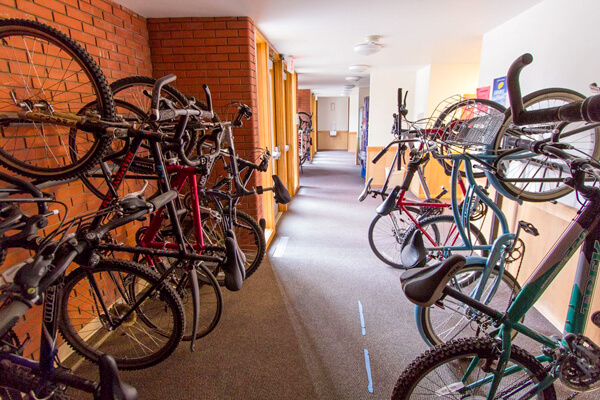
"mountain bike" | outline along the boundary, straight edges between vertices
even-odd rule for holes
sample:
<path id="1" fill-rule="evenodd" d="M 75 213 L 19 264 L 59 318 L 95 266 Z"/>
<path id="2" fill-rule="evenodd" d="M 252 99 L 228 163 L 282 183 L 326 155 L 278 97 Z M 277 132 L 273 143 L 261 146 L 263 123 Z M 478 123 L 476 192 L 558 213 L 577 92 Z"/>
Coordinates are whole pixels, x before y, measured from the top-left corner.
<path id="1" fill-rule="evenodd" d="M 65 286 L 69 285 L 70 279 L 64 277 L 67 267 L 74 261 L 85 265 L 86 271 L 96 274 L 100 270 L 112 272 L 113 283 L 117 281 L 116 275 L 121 273 L 121 296 L 114 297 L 112 302 L 104 304 L 107 308 L 104 320 L 95 324 L 112 324 L 115 336 L 136 328 L 165 327 L 163 316 L 174 316 L 175 320 L 169 318 L 167 327 L 174 329 L 176 333 L 172 337 L 176 344 L 180 338 L 183 321 L 179 300 L 173 290 L 158 282 L 156 276 L 142 267 L 125 261 L 116 262 L 94 257 L 93 246 L 88 240 L 89 235 L 103 236 L 109 231 L 141 217 L 172 200 L 176 193 L 170 192 L 148 201 L 130 198 L 119 202 L 110 211 L 119 213 L 110 222 L 84 234 L 73 235 L 67 233 L 72 226 L 80 224 L 91 215 L 77 217 L 69 223 L 65 223 L 67 212 L 66 205 L 46 196 L 32 184 L 0 172 L 0 180 L 13 186 L 0 188 L 0 248 L 4 253 L 13 248 L 24 248 L 33 251 L 32 257 L 4 270 L 2 276 L 0 322 L 0 397 L 9 399 L 34 398 L 62 399 L 71 398 L 68 388 L 89 393 L 99 400 L 137 400 L 137 390 L 119 381 L 115 359 L 103 353 L 97 360 L 100 366 L 100 383 L 73 374 L 56 361 L 58 325 L 62 324 L 60 298 Z M 12 329 L 34 304 L 43 304 L 39 361 L 30 360 L 22 356 L 29 339 L 22 342 Z M 47 208 L 52 201 L 65 207 L 61 222 L 55 230 L 44 238 L 36 234 L 48 225 L 49 218 L 57 213 Z M 134 302 L 135 297 L 142 306 L 137 310 L 139 322 L 120 318 Z M 29 204 L 36 204 L 38 213 L 28 215 L 20 207 Z M 101 286 L 105 293 L 109 291 L 110 272 Z M 13 197 L 23 193 L 31 197 Z"/>
<path id="2" fill-rule="evenodd" d="M 394 389 L 392 399 L 424 398 L 428 396 L 458 398 L 473 397 L 491 399 L 504 398 L 519 399 L 531 398 L 556 399 L 553 383 L 558 379 L 570 389 L 579 392 L 594 390 L 600 387 L 600 347 L 583 335 L 585 327 L 590 319 L 591 294 L 596 282 L 600 248 L 597 241 L 600 236 L 600 189 L 593 185 L 600 177 L 600 165 L 594 158 L 573 156 L 574 148 L 568 144 L 544 139 L 537 141 L 521 138 L 506 139 L 505 145 L 526 153 L 538 154 L 549 159 L 557 159 L 566 166 L 570 176 L 564 183 L 576 191 L 585 201 L 580 211 L 527 281 L 520 292 L 504 312 L 487 306 L 448 284 L 454 275 L 463 268 L 465 261 L 461 255 L 452 256 L 440 264 L 424 268 L 418 273 L 406 273 L 401 277 L 404 292 L 411 301 L 423 306 L 444 303 L 444 299 L 450 297 L 464 304 L 473 315 L 483 315 L 494 328 L 489 336 L 454 340 L 433 349 L 419 357 L 402 373 Z M 580 246 L 581 250 L 563 335 L 561 338 L 545 336 L 519 321 L 531 308 Z M 600 96 L 593 96 L 583 101 L 543 110 L 530 111 L 524 110 L 518 83 L 519 72 L 533 59 L 527 54 L 514 61 L 507 75 L 511 107 L 516 124 L 539 124 L 566 121 L 600 121 Z M 542 354 L 535 357 L 511 342 L 514 330 L 542 344 Z M 600 313 L 596 312 L 591 316 L 592 323 L 600 327 Z"/>

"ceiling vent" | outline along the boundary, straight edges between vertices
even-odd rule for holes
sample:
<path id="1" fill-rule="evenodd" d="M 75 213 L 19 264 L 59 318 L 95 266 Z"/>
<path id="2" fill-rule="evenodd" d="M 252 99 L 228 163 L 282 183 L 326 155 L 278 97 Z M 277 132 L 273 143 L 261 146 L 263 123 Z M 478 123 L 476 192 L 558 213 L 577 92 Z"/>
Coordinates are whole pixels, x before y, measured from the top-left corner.
<path id="1" fill-rule="evenodd" d="M 358 54 L 363 55 L 371 55 L 376 53 L 380 51 L 383 46 L 379 42 L 380 36 L 375 35 L 373 36 L 368 36 L 365 43 L 358 44 L 354 47 L 354 51 Z"/>

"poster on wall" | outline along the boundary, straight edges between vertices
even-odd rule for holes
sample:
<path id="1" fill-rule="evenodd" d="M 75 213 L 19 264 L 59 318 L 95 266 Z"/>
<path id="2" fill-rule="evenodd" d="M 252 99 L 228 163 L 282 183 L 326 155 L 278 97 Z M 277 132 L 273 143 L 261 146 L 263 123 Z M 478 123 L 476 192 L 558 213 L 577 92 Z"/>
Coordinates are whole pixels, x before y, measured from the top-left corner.
<path id="1" fill-rule="evenodd" d="M 506 106 L 507 95 L 506 76 L 497 78 L 493 80 L 493 87 L 491 100 L 496 102 L 502 105 Z"/>
<path id="2" fill-rule="evenodd" d="M 483 87 L 477 88 L 477 98 L 480 99 L 484 99 L 489 100 L 490 96 L 490 86 L 487 86 Z"/>

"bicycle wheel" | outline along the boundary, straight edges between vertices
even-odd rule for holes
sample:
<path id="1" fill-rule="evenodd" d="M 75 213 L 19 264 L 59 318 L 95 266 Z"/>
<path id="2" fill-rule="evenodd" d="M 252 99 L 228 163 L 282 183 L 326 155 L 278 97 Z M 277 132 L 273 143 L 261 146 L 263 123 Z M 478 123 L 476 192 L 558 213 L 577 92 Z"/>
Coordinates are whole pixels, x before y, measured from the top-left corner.
<path id="1" fill-rule="evenodd" d="M 196 335 L 195 339 L 199 339 L 211 333 L 217 326 L 222 315 L 223 301 L 221 289 L 215 277 L 208 268 L 200 264 L 195 266 L 199 284 L 200 307 L 198 317 Z M 184 341 L 190 341 L 192 337 L 194 306 L 191 283 L 189 280 L 189 275 L 183 267 L 176 269 L 169 280 L 170 284 L 174 287 L 182 303 L 185 316 L 187 322 L 182 339 Z M 160 263 L 160 259 L 154 258 L 154 265 L 158 267 L 161 272 L 165 265 Z M 172 259 L 168 259 L 169 262 L 177 262 Z"/>
<path id="2" fill-rule="evenodd" d="M 132 311 L 133 304 L 150 291 L 161 278 L 158 274 L 141 265 L 123 260 L 104 259 L 95 267 L 90 269 L 82 267 L 75 269 L 66 279 L 65 286 L 62 293 L 61 316 L 59 323 L 60 332 L 69 345 L 78 353 L 93 362 L 97 362 L 101 355 L 108 354 L 113 356 L 119 368 L 130 370 L 146 368 L 163 361 L 174 351 L 182 338 L 185 322 L 181 301 L 171 286 L 163 284 L 154 289 L 148 298 Z M 110 323 L 122 319 L 121 323 L 116 326 Z"/>
<path id="3" fill-rule="evenodd" d="M 436 130 L 444 129 L 444 137 L 439 139 L 446 139 L 451 135 L 456 133 L 452 128 L 457 120 L 471 120 L 480 117 L 484 117 L 497 114 L 504 114 L 506 111 L 506 107 L 493 101 L 485 99 L 467 99 L 451 105 L 442 111 L 434 123 L 432 128 Z M 445 155 L 453 153 L 453 147 L 441 143 L 439 146 L 440 154 Z M 446 171 L 452 170 L 452 160 L 436 158 Z M 485 176 L 485 172 L 474 172 L 475 178 L 480 178 Z M 465 176 L 464 170 L 460 171 L 461 176 Z"/>
<path id="4" fill-rule="evenodd" d="M 564 183 L 564 179 L 571 177 L 569 168 L 563 161 L 524 151 L 506 157 L 497 159 L 495 165 L 500 178 L 499 183 L 510 194 L 525 201 L 542 202 L 557 199 L 571 192 L 571 188 Z M 576 156 L 589 156 L 597 160 L 600 158 L 600 127 L 584 129 L 580 132 L 572 132 L 585 126 L 585 122 L 536 124 L 519 127 L 513 125 L 511 113 L 508 109 L 506 119 L 496 138 L 494 145 L 494 151 L 498 153 L 511 148 L 504 142 L 507 137 L 537 140 L 549 139 L 554 131 L 558 132 L 557 136 L 558 142 L 574 145 L 575 149 L 566 151 Z M 522 98 L 525 110 L 536 110 L 559 106 L 585 99 L 584 95 L 568 89 L 552 88 L 536 91 Z"/>
<path id="5" fill-rule="evenodd" d="M 448 296 L 443 299 L 444 308 L 434 306 L 424 308 L 416 305 L 415 318 L 421 335 L 428 345 L 434 346 L 454 339 L 484 335 L 494 328 L 490 325 L 481 323 L 489 322 L 489 318 L 474 310 L 457 300 Z M 483 294 L 479 300 L 492 308 L 503 311 L 505 310 L 521 289 L 520 285 L 508 271 L 504 271 L 496 288 L 499 271 L 495 268 L 484 286 Z M 466 294 L 473 296 L 480 282 L 480 279 L 465 279 L 469 277 L 481 277 L 485 267 L 482 263 L 482 265 L 468 265 L 461 269 L 450 282 L 450 286 Z"/>
<path id="6" fill-rule="evenodd" d="M 266 250 L 266 242 L 264 237 L 264 233 L 252 216 L 240 210 L 235 209 L 234 214 L 234 220 L 232 224 L 232 229 L 236 237 L 237 243 L 239 247 L 246 257 L 245 267 L 246 271 L 246 279 L 254 273 L 261 264 L 264 258 Z M 222 216 L 217 212 L 213 211 L 208 213 L 202 213 L 202 228 L 203 238 L 206 245 L 225 247 L 225 236 L 223 229 Z M 225 284 L 225 275 L 221 268 L 215 265 L 213 271 L 221 287 Z M 186 226 L 183 230 L 185 232 L 188 239 L 194 238 L 193 222 L 190 220 L 185 222 Z M 225 209 L 224 214 L 229 212 Z"/>
<path id="7" fill-rule="evenodd" d="M 115 120 L 115 109 L 110 89 L 101 70 L 91 57 L 80 45 L 57 30 L 41 23 L 27 20 L 8 19 L 0 21 L 0 45 L 2 61 L 0 65 L 0 150 L 0 164 L 21 175 L 40 180 L 58 180 L 67 179 L 87 170 L 97 163 L 110 144 L 111 138 L 107 135 L 98 135 L 51 123 L 33 122 L 17 116 L 17 112 L 34 111 L 46 117 L 64 114 L 76 114 L 88 103 L 98 104 L 92 114 L 104 120 Z M 77 156 L 74 160 L 70 155 L 74 151 L 68 137 L 77 131 Z"/>
<path id="8" fill-rule="evenodd" d="M 442 397 L 450 399 L 486 399 L 491 382 L 482 380 L 491 375 L 490 369 L 497 364 L 501 350 L 501 343 L 493 339 L 487 338 L 470 338 L 456 340 L 430 350 L 413 360 L 400 376 L 394 388 L 392 396 L 392 400 L 419 399 L 438 399 Z M 503 377 L 497 390 L 494 399 L 512 399 L 521 398 L 531 389 L 533 385 L 542 381 L 547 375 L 542 365 L 529 353 L 514 344 L 511 348 L 511 354 L 506 368 L 514 367 L 521 367 L 516 372 Z M 536 399 L 551 400 L 556 399 L 555 387 L 551 385 L 537 395 Z M 471 366 L 471 360 L 478 360 L 477 365 Z M 467 373 L 467 368 L 473 366 L 472 370 Z"/>
<path id="9" fill-rule="evenodd" d="M 448 252 L 452 254 L 460 254 L 466 257 L 471 256 L 476 256 L 487 257 L 488 250 L 450 250 L 447 248 L 466 246 L 455 223 L 453 216 L 449 215 L 437 215 L 422 219 L 419 223 L 421 229 L 415 226 L 411 226 L 406 233 L 406 238 L 411 237 L 417 229 L 424 233 L 423 240 L 430 257 L 441 260 L 447 256 Z M 487 241 L 485 237 L 474 223 L 469 223 L 469 227 L 470 233 L 469 238 L 473 246 L 480 246 L 487 245 Z M 430 237 L 435 241 L 433 242 L 428 238 Z M 401 246 L 404 247 L 404 241 Z"/>
<path id="10" fill-rule="evenodd" d="M 368 232 L 369 244 L 373 252 L 380 260 L 389 265 L 396 268 L 403 268 L 401 261 L 402 244 L 404 243 L 405 234 L 413 224 L 412 220 L 400 209 L 396 208 L 389 215 L 376 215 L 370 225 Z M 413 207 L 407 207 L 407 210 L 412 214 L 414 218 L 418 218 L 420 213 L 420 209 Z"/>

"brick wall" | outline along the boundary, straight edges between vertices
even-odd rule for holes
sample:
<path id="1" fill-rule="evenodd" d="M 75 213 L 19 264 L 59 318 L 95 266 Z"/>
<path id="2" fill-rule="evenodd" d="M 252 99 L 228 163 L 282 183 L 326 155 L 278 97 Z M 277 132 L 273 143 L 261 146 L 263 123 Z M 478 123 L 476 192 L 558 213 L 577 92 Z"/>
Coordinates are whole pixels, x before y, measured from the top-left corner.
<path id="1" fill-rule="evenodd" d="M 212 95 L 214 108 L 224 120 L 232 118 L 236 108 L 230 103 L 239 102 L 249 105 L 256 112 L 257 106 L 257 88 L 255 50 L 255 27 L 253 21 L 247 17 L 207 18 L 149 18 L 148 22 L 151 56 L 154 76 L 158 77 L 174 72 L 178 77 L 175 86 L 187 95 L 192 95 L 201 100 L 205 99 L 202 84 L 208 84 Z M 258 114 L 254 112 L 253 118 L 245 122 L 243 127 L 234 129 L 236 151 L 243 157 L 246 155 L 251 159 L 252 150 L 258 147 Z M 239 206 L 253 216 L 258 218 L 262 216 L 261 200 L 256 196 L 247 196 Z M 259 185 L 258 173 L 248 186 Z"/>
<path id="2" fill-rule="evenodd" d="M 109 82 L 129 75 L 151 75 L 152 69 L 146 19 L 121 6 L 107 0 L 0 0 L 0 18 L 17 18 L 34 19 L 52 26 L 58 29 L 83 45 L 101 67 Z M 98 209 L 100 201 L 90 193 L 80 181 L 61 185 L 49 191 L 54 193 L 57 199 L 66 203 L 71 217 Z M 25 322 L 18 325 L 17 330 L 21 338 L 26 331 L 32 335 L 32 344 L 26 350 L 29 354 L 35 352 L 39 339 L 39 324 L 41 308 L 37 307 L 27 314 Z M 25 251 L 11 251 L 3 266 L 13 265 L 15 261 L 24 259 L 27 255 Z M 129 225 L 118 235 L 118 240 L 131 242 L 136 227 Z M 55 219 L 50 227 L 57 225 Z"/>
<path id="3" fill-rule="evenodd" d="M 309 114 L 311 114 L 311 93 L 310 89 L 298 89 L 297 92 L 297 111 L 300 112 L 305 112 Z"/>

